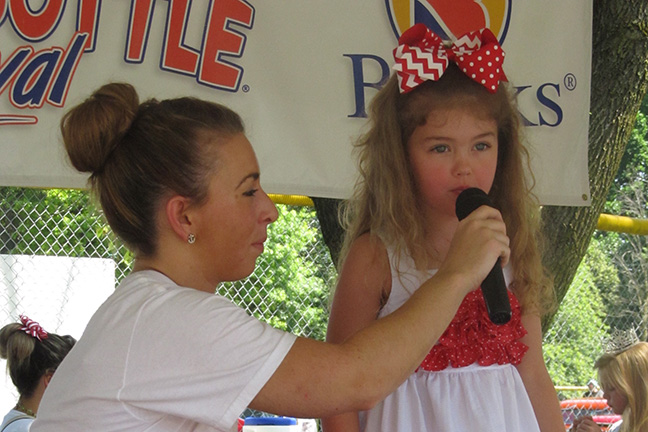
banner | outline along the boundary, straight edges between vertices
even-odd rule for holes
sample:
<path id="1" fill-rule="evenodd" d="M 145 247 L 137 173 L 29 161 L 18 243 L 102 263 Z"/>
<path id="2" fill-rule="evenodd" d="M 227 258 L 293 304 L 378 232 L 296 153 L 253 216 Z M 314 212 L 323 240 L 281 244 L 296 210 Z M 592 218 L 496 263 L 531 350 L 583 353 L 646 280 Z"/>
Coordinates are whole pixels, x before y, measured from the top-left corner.
<path id="1" fill-rule="evenodd" d="M 134 84 L 142 100 L 154 97 L 159 99 L 190 95 L 224 104 L 241 114 L 261 165 L 263 186 L 268 193 L 347 198 L 357 175 L 351 143 L 365 129 L 367 105 L 391 72 L 393 50 L 400 34 L 416 22 L 423 22 L 445 38 L 455 38 L 467 31 L 486 26 L 497 36 L 507 54 L 503 69 L 516 90 L 526 138 L 531 152 L 537 194 L 545 205 L 586 205 L 590 204 L 587 162 L 592 0 L 545 0 L 541 2 L 514 0 L 409 0 L 162 0 L 0 0 L 0 186 L 86 187 L 86 178 L 73 170 L 65 158 L 58 125 L 63 113 L 104 83 L 122 81 Z"/>

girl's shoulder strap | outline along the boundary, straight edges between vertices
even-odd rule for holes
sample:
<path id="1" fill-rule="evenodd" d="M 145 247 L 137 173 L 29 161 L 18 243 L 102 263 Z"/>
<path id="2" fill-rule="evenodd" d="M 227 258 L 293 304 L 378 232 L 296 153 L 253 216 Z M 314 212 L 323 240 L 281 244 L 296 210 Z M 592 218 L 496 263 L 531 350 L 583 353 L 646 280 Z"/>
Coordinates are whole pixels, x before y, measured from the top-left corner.
<path id="1" fill-rule="evenodd" d="M 8 426 L 17 421 L 22 420 L 30 419 L 32 420 L 35 418 L 34 417 L 24 414 L 22 415 L 20 415 L 13 418 L 7 423 L 5 425 L 0 431 L 0 432 L 4 432 Z"/>

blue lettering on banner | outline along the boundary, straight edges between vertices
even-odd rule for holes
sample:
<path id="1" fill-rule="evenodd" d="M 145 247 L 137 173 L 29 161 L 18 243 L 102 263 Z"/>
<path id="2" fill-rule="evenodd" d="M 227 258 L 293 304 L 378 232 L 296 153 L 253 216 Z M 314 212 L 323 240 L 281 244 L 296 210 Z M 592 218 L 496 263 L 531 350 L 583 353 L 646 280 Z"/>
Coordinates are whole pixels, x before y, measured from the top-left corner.
<path id="1" fill-rule="evenodd" d="M 548 108 L 553 111 L 556 115 L 556 121 L 553 123 L 547 123 L 541 113 L 538 113 L 539 117 L 540 125 L 546 125 L 552 127 L 558 126 L 562 121 L 563 116 L 563 112 L 561 108 L 555 101 L 548 97 L 545 93 L 545 89 L 550 88 L 555 89 L 556 97 L 560 97 L 560 88 L 558 84 L 550 83 L 545 83 L 538 88 L 537 93 L 537 100 L 544 106 Z"/>
<path id="2" fill-rule="evenodd" d="M 524 126 L 544 126 L 555 127 L 561 125 L 563 118 L 563 113 L 562 109 L 558 103 L 549 97 L 549 96 L 546 92 L 547 89 L 555 89 L 556 97 L 560 97 L 560 85 L 553 83 L 544 83 L 538 87 L 535 94 L 536 101 L 540 103 L 543 107 L 547 108 L 553 112 L 556 118 L 556 120 L 552 122 L 548 122 L 541 112 L 537 112 L 538 119 L 537 123 L 532 121 L 521 113 Z M 519 99 L 520 95 L 528 89 L 532 88 L 531 84 L 526 86 L 520 86 L 516 87 L 516 95 Z"/>
<path id="3" fill-rule="evenodd" d="M 366 88 L 372 88 L 379 91 L 385 84 L 389 78 L 390 74 L 390 68 L 388 62 L 380 57 L 375 55 L 363 54 L 344 54 L 344 57 L 351 58 L 355 101 L 355 112 L 347 117 L 356 118 L 366 118 L 366 97 L 365 92 Z M 562 108 L 556 100 L 561 97 L 560 85 L 548 82 L 540 85 L 535 92 L 535 98 L 538 103 L 549 110 L 555 118 L 551 118 L 539 111 L 535 114 L 538 120 L 534 122 L 521 112 L 522 121 L 525 126 L 539 126 L 558 127 L 562 122 L 564 117 Z M 380 80 L 376 82 L 369 82 L 365 81 L 365 60 L 368 60 L 380 66 L 382 74 Z M 523 92 L 525 97 L 528 89 L 533 89 L 531 85 L 524 86 L 515 86 L 516 95 L 518 99 Z M 572 74 L 568 74 L 573 80 L 569 82 L 575 82 L 575 78 Z M 572 87 L 567 90 L 573 90 Z"/>
<path id="4" fill-rule="evenodd" d="M 0 93 L 13 83 L 10 98 L 13 105 L 20 108 L 41 108 L 45 101 L 55 106 L 63 106 L 72 74 L 83 53 L 83 48 L 88 37 L 88 33 L 75 33 L 67 49 L 54 47 L 35 52 L 31 46 L 17 49 L 12 55 L 9 61 L 0 68 Z"/>
<path id="5" fill-rule="evenodd" d="M 366 54 L 347 54 L 343 55 L 350 58 L 352 62 L 356 112 L 348 117 L 352 117 L 366 118 L 365 88 L 369 87 L 378 90 L 383 87 L 389 78 L 390 70 L 388 63 L 379 56 Z M 372 60 L 380 66 L 381 70 L 381 79 L 377 82 L 366 82 L 364 76 L 364 60 Z"/>
<path id="6" fill-rule="evenodd" d="M 34 55 L 24 67 L 17 79 L 12 92 L 12 99 L 17 107 L 22 107 L 31 106 L 38 107 L 42 106 L 43 101 L 48 84 L 56 69 L 56 65 L 61 55 L 61 51 L 53 48 L 52 50 L 42 51 Z"/>

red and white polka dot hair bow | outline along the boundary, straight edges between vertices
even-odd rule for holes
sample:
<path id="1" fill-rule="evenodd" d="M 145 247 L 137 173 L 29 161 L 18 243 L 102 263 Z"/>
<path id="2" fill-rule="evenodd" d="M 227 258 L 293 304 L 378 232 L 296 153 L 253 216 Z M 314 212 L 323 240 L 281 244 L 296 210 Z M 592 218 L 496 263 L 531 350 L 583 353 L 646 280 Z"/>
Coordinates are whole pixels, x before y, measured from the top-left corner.
<path id="1" fill-rule="evenodd" d="M 487 28 L 470 32 L 462 36 L 450 46 L 446 46 L 441 38 L 434 33 L 423 24 L 419 23 L 404 32 L 399 39 L 399 45 L 393 51 L 396 62 L 393 69 L 397 71 L 400 93 L 407 93 L 426 80 L 437 81 L 444 73 L 450 61 L 454 61 L 468 77 L 481 84 L 491 93 L 496 93 L 500 81 L 508 81 L 502 67 L 505 54 L 492 32 Z"/>
<path id="2" fill-rule="evenodd" d="M 20 319 L 23 325 L 20 329 L 33 337 L 41 341 L 48 338 L 48 333 L 40 326 L 38 322 L 33 321 L 24 315 L 20 315 Z"/>

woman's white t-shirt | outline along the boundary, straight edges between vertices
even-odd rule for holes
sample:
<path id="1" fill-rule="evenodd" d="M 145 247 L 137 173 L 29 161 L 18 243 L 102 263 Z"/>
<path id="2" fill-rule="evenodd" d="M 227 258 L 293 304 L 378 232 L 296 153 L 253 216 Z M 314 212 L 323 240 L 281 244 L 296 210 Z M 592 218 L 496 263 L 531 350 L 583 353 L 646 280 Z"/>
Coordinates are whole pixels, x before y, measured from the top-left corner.
<path id="1" fill-rule="evenodd" d="M 140 271 L 128 276 L 92 317 L 82 337 L 57 370 L 40 405 L 37 419 L 32 426 L 32 432 L 75 431 L 235 431 L 237 419 L 278 367 L 296 339 L 294 335 L 280 331 L 250 316 L 242 309 L 221 296 L 179 286 L 161 273 L 154 271 Z"/>

